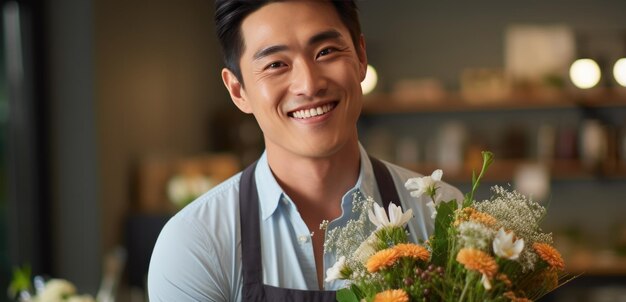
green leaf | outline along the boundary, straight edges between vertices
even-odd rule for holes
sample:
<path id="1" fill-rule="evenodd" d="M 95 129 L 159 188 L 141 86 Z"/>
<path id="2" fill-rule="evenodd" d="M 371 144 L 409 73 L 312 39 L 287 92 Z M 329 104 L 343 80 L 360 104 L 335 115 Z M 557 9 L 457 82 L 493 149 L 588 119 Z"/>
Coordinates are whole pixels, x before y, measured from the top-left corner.
<path id="1" fill-rule="evenodd" d="M 15 298 L 22 291 L 26 291 L 30 290 L 31 286 L 31 270 L 30 266 L 26 265 L 22 268 L 17 268 L 19 267 L 14 268 L 12 280 L 10 284 L 8 289 L 9 293 L 11 299 Z"/>
<path id="2" fill-rule="evenodd" d="M 441 266 L 446 266 L 449 244 L 449 228 L 451 227 L 454 217 L 454 212 L 457 208 L 457 203 L 455 199 L 450 201 L 440 203 L 437 207 L 437 214 L 435 220 L 435 227 L 434 236 L 431 241 L 432 251 L 432 257 L 431 262 L 436 265 Z"/>
<path id="3" fill-rule="evenodd" d="M 336 298 L 338 302 L 359 302 L 359 301 L 356 295 L 351 289 L 345 288 L 337 291 Z"/>

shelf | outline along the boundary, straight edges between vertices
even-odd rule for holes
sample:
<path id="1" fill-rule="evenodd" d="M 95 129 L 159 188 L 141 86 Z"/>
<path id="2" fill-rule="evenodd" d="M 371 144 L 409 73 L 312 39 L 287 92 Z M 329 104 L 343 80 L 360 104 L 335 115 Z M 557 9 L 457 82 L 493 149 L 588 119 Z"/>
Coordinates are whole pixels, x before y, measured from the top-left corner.
<path id="1" fill-rule="evenodd" d="M 581 162 L 577 160 L 553 160 L 548 167 L 551 180 L 581 180 L 604 179 L 619 179 L 626 178 L 626 163 L 615 164 L 601 168 L 597 170 L 592 170 L 585 168 Z M 518 168 L 527 164 L 533 164 L 533 162 L 525 160 L 516 160 L 498 159 L 492 164 L 484 177 L 484 181 L 497 182 L 508 182 L 512 181 Z M 480 168 L 479 164 L 474 167 L 463 167 L 458 171 L 444 170 L 443 180 L 450 183 L 468 183 L 472 180 L 472 168 L 478 173 Z M 442 168 L 441 165 L 430 163 L 421 163 L 419 164 L 402 164 L 408 169 L 424 174 L 429 174 L 436 169 Z"/>
<path id="2" fill-rule="evenodd" d="M 626 275 L 626 257 L 619 257 L 613 254 L 605 255 L 597 253 L 579 253 L 566 259 L 566 269 L 569 273 L 576 274 L 582 274 L 588 276 L 609 276 Z"/>
<path id="3" fill-rule="evenodd" d="M 530 110 L 537 109 L 546 110 L 550 109 L 585 108 L 614 108 L 621 107 L 626 108 L 626 93 L 611 91 L 594 91 L 593 93 L 581 94 L 573 94 L 561 93 L 549 96 L 542 97 L 523 95 L 517 95 L 506 99 L 480 102 L 473 102 L 465 100 L 458 95 L 451 94 L 447 98 L 436 101 L 400 101 L 395 99 L 389 95 L 379 94 L 365 97 L 363 112 L 365 114 L 425 113 L 444 112 L 500 111 L 505 110 Z"/>
<path id="4" fill-rule="evenodd" d="M 437 101 L 402 101 L 395 99 L 390 95 L 380 94 L 367 96 L 364 102 L 363 115 L 373 117 L 389 114 L 421 114 L 428 115 L 432 113 L 460 113 L 487 112 L 493 115 L 506 111 L 514 111 L 515 115 L 519 112 L 529 118 L 530 123 L 536 111 L 594 109 L 604 110 L 611 113 L 616 110 L 617 115 L 610 117 L 617 126 L 607 127 L 607 144 L 610 149 L 602 166 L 593 168 L 585 166 L 580 159 L 553 159 L 547 165 L 550 180 L 565 180 L 583 181 L 611 179 L 626 180 L 626 160 L 617 158 L 620 153 L 617 138 L 623 118 L 626 113 L 626 89 L 604 90 L 598 90 L 552 93 L 543 95 L 517 94 L 505 99 L 481 102 L 464 100 L 460 95 L 448 94 L 447 98 Z M 444 177 L 446 181 L 459 184 L 471 182 L 472 170 L 478 170 L 481 163 L 470 160 L 457 170 L 446 168 L 440 164 L 428 163 L 399 163 L 409 169 L 426 174 L 441 167 L 444 171 Z M 534 163 L 531 159 L 503 159 L 499 158 L 490 168 L 484 179 L 487 181 L 508 182 L 512 181 L 521 166 Z M 616 135 L 610 137 L 616 141 L 608 141 L 609 135 Z M 503 118 L 510 116 L 506 114 Z"/>

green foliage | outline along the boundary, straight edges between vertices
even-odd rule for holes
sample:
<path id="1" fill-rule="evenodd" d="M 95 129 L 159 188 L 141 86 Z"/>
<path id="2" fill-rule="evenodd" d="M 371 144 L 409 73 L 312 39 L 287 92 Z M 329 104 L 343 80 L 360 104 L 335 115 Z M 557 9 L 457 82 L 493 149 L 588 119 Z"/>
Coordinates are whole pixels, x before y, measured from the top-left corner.
<path id="1" fill-rule="evenodd" d="M 338 302 L 359 302 L 359 301 L 356 295 L 352 290 L 348 288 L 345 288 L 338 291 L 337 290 L 336 298 Z"/>
<path id="2" fill-rule="evenodd" d="M 435 224 L 434 236 L 431 240 L 432 254 L 431 262 L 438 266 L 442 266 L 446 265 L 450 243 L 450 238 L 448 233 L 451 225 L 454 219 L 454 213 L 457 209 L 457 204 L 455 200 L 440 203 L 437 209 L 437 214 Z"/>
<path id="3" fill-rule="evenodd" d="M 29 265 L 25 265 L 25 266 L 21 268 L 17 267 L 13 269 L 13 277 L 8 289 L 8 293 L 11 299 L 16 298 L 18 294 L 22 291 L 27 291 L 31 289 L 31 269 Z"/>
<path id="4" fill-rule="evenodd" d="M 381 250 L 392 247 L 397 244 L 404 243 L 408 241 L 407 234 L 404 228 L 398 227 L 385 227 L 376 232 L 376 235 L 378 239 L 376 243 L 376 249 Z"/>

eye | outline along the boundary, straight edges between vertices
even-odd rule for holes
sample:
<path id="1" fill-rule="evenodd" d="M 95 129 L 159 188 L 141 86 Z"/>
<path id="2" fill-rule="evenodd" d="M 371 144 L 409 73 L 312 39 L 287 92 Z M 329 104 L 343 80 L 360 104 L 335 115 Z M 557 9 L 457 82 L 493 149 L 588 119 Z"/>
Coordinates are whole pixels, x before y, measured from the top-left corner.
<path id="1" fill-rule="evenodd" d="M 330 47 L 322 50 L 318 53 L 317 58 L 328 55 L 336 51 L 336 49 L 331 47 Z"/>
<path id="2" fill-rule="evenodd" d="M 276 69 L 287 65 L 282 62 L 278 61 L 268 64 L 264 69 L 266 70 L 269 69 Z"/>

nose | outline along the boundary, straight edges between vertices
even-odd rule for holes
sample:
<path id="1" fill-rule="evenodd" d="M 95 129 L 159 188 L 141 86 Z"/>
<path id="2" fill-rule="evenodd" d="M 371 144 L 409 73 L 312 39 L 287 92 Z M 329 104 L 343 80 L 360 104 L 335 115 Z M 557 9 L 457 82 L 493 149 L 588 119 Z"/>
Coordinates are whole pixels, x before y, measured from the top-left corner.
<path id="1" fill-rule="evenodd" d="M 315 62 L 310 62 L 304 60 L 295 62 L 292 68 L 291 86 L 291 90 L 295 95 L 305 97 L 313 97 L 322 95 L 327 90 L 327 81 L 320 68 Z"/>

